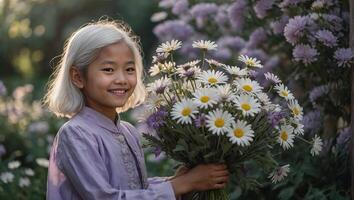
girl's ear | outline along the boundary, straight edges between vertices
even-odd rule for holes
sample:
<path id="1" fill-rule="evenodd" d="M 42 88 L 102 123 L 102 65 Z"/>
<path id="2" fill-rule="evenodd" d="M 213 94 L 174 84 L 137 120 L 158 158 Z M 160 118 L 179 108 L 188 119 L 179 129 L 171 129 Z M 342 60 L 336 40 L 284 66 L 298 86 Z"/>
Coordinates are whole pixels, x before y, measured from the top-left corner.
<path id="1" fill-rule="evenodd" d="M 82 74 L 79 69 L 73 66 L 73 67 L 70 68 L 70 77 L 75 86 L 76 86 L 80 89 L 82 89 L 84 86 L 84 80 Z"/>

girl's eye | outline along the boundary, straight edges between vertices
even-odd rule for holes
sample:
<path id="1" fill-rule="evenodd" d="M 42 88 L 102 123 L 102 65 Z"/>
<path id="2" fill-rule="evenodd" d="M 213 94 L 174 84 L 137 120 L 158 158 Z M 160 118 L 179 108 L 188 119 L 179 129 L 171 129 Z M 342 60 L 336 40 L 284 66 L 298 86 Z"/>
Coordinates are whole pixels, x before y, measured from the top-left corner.
<path id="1" fill-rule="evenodd" d="M 107 67 L 108 68 L 103 68 L 102 71 L 109 72 L 113 72 L 115 70 L 113 68 Z"/>
<path id="2" fill-rule="evenodd" d="M 127 68 L 127 71 L 131 73 L 134 72 L 135 72 L 135 68 L 134 67 L 131 67 Z"/>

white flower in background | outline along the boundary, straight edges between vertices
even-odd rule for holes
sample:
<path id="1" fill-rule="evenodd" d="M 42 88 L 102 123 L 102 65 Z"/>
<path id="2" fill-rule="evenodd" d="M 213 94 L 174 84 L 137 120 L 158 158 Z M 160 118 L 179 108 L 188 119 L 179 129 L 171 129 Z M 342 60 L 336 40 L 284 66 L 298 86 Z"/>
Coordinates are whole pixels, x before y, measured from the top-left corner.
<path id="1" fill-rule="evenodd" d="M 222 72 L 218 71 L 210 70 L 206 70 L 208 71 L 203 71 L 198 77 L 198 81 L 204 83 L 211 85 L 214 85 L 226 83 L 226 82 L 228 79 Z"/>
<path id="2" fill-rule="evenodd" d="M 167 58 L 170 54 L 168 53 L 157 53 L 156 55 L 152 57 L 152 63 L 160 63 L 166 60 Z"/>
<path id="3" fill-rule="evenodd" d="M 271 104 L 270 98 L 269 97 L 266 93 L 262 92 L 257 93 L 256 95 L 261 103 L 265 105 L 267 105 Z"/>
<path id="4" fill-rule="evenodd" d="M 293 99 L 291 99 L 288 104 L 289 109 L 290 109 L 292 114 L 294 117 L 295 118 L 301 120 L 303 117 L 303 108 L 298 104 L 297 100 Z"/>
<path id="5" fill-rule="evenodd" d="M 210 66 L 214 66 L 219 67 L 225 66 L 225 64 L 219 62 L 213 59 L 205 59 L 205 60 Z"/>
<path id="6" fill-rule="evenodd" d="M 193 93 L 194 98 L 193 99 L 196 104 L 201 108 L 207 108 L 217 103 L 218 97 L 215 89 L 213 88 L 202 88 L 197 90 L 196 90 L 194 94 Z"/>
<path id="7" fill-rule="evenodd" d="M 232 90 L 232 89 L 230 85 L 231 84 L 226 84 L 224 85 L 217 85 L 217 87 L 216 87 L 218 95 L 220 100 L 224 102 L 232 102 L 236 97 Z"/>
<path id="8" fill-rule="evenodd" d="M 253 67 L 262 68 L 263 66 L 260 62 L 260 61 L 255 58 L 249 57 L 246 55 L 240 55 L 238 58 L 238 60 L 246 64 L 247 67 Z"/>
<path id="9" fill-rule="evenodd" d="M 155 109 L 161 106 L 167 105 L 167 103 L 163 98 L 161 95 L 148 95 L 150 96 L 146 99 L 146 103 L 147 109 Z"/>
<path id="10" fill-rule="evenodd" d="M 289 164 L 285 165 L 281 167 L 279 167 L 272 172 L 270 174 L 268 177 L 269 178 L 272 180 L 272 183 L 276 183 L 279 182 L 285 178 L 288 174 L 290 170 Z"/>
<path id="11" fill-rule="evenodd" d="M 236 79 L 235 83 L 238 89 L 246 93 L 251 94 L 256 94 L 262 91 L 262 88 L 257 81 L 252 81 L 251 79 L 247 78 Z"/>
<path id="12" fill-rule="evenodd" d="M 197 41 L 193 41 L 192 47 L 195 48 L 197 48 L 208 51 L 209 50 L 216 50 L 217 46 L 217 44 L 215 42 L 207 40 L 201 40 Z"/>
<path id="13" fill-rule="evenodd" d="M 295 129 L 294 128 L 294 133 L 297 135 L 304 135 L 304 125 L 300 123 L 295 124 L 297 125 Z"/>
<path id="14" fill-rule="evenodd" d="M 49 164 L 49 160 L 45 158 L 36 158 L 36 163 L 40 166 L 46 168 L 48 168 Z"/>
<path id="15" fill-rule="evenodd" d="M 177 40 L 171 40 L 173 41 L 168 41 L 164 43 L 163 43 L 157 48 L 156 52 L 159 53 L 169 53 L 178 49 L 182 46 L 182 42 Z"/>
<path id="16" fill-rule="evenodd" d="M 323 145 L 323 141 L 322 140 L 319 136 L 315 135 L 315 137 L 314 137 L 312 142 L 313 144 L 311 150 L 311 152 L 312 156 L 319 155 L 319 154 L 322 150 Z"/>
<path id="17" fill-rule="evenodd" d="M 277 92 L 279 95 L 280 96 L 286 99 L 286 100 L 290 100 L 295 98 L 294 97 L 292 94 L 284 84 L 278 84 L 274 87 L 277 91 Z"/>
<path id="18" fill-rule="evenodd" d="M 29 168 L 28 168 L 24 170 L 25 175 L 30 176 L 34 176 L 34 174 L 35 174 L 33 170 Z"/>
<path id="19" fill-rule="evenodd" d="M 21 187 L 21 188 L 30 186 L 30 182 L 31 183 L 29 179 L 30 178 L 25 177 L 21 177 L 19 180 L 19 184 L 18 182 L 19 187 Z"/>
<path id="20" fill-rule="evenodd" d="M 161 71 L 162 66 L 161 66 L 162 64 L 161 63 L 157 63 L 150 67 L 149 72 L 150 76 L 153 76 L 151 77 L 158 75 Z"/>
<path id="21" fill-rule="evenodd" d="M 172 83 L 170 79 L 166 77 L 161 77 L 160 79 L 156 80 L 153 82 L 148 84 L 147 86 L 147 90 L 148 92 L 152 92 L 156 94 L 164 94 L 168 88 Z"/>
<path id="22" fill-rule="evenodd" d="M 13 182 L 14 178 L 14 174 L 10 172 L 3 172 L 2 174 L 1 172 L 0 179 L 3 181 L 1 182 L 8 183 Z"/>
<path id="23" fill-rule="evenodd" d="M 163 63 L 162 62 L 161 67 L 162 71 L 167 72 L 173 72 L 177 69 L 175 69 L 176 63 L 174 62 L 169 62 L 171 61 Z"/>
<path id="24" fill-rule="evenodd" d="M 181 78 L 185 78 L 194 79 L 201 74 L 201 70 L 198 66 L 192 65 L 188 65 L 184 64 L 184 65 L 177 66 L 177 73 Z"/>
<path id="25" fill-rule="evenodd" d="M 234 144 L 237 143 L 237 145 L 242 146 L 249 146 L 251 141 L 253 141 L 254 133 L 255 132 L 251 129 L 251 125 L 247 124 L 247 122 L 240 120 L 238 120 L 232 127 L 228 133 L 227 136 L 228 136 L 230 141 Z"/>
<path id="26" fill-rule="evenodd" d="M 150 19 L 152 23 L 153 22 L 158 22 L 163 20 L 167 18 L 168 15 L 167 12 L 161 11 L 162 12 L 157 12 L 152 15 Z"/>
<path id="27" fill-rule="evenodd" d="M 239 109 L 240 110 L 241 110 L 243 115 L 245 116 L 249 116 L 253 117 L 253 116 L 261 111 L 259 102 L 253 97 L 249 95 L 240 95 L 235 98 L 234 102 Z"/>
<path id="28" fill-rule="evenodd" d="M 274 74 L 270 72 L 265 73 L 264 75 L 266 79 L 266 80 L 273 81 L 271 82 L 278 84 L 276 83 L 281 83 L 281 80 Z"/>
<path id="29" fill-rule="evenodd" d="M 226 65 L 224 68 L 230 75 L 235 76 L 247 76 L 248 74 L 248 70 L 246 69 L 242 69 L 236 66 L 232 66 Z"/>
<path id="30" fill-rule="evenodd" d="M 293 147 L 294 139 L 295 135 L 293 133 L 293 127 L 289 125 L 282 125 L 280 128 L 279 132 L 278 141 L 285 151 L 286 150 L 290 148 Z"/>
<path id="31" fill-rule="evenodd" d="M 180 102 L 178 102 L 174 104 L 171 112 L 172 118 L 172 119 L 177 120 L 178 123 L 185 124 L 191 124 L 193 119 L 195 118 L 195 114 L 198 113 L 197 107 L 193 101 L 194 100 L 188 99 L 184 99 Z"/>
<path id="32" fill-rule="evenodd" d="M 233 123 L 234 123 L 234 119 L 231 114 L 226 111 L 223 111 L 219 109 L 216 109 L 218 110 L 210 111 L 206 117 L 206 126 L 211 133 L 217 135 L 223 135 L 221 134 L 227 133 Z"/>
<path id="33" fill-rule="evenodd" d="M 12 161 L 8 163 L 8 168 L 10 169 L 14 169 L 18 168 L 21 164 L 19 161 L 15 160 L 16 161 Z"/>
<path id="34" fill-rule="evenodd" d="M 181 65 L 177 66 L 180 68 L 187 68 L 185 67 L 189 68 L 195 66 L 200 63 L 200 60 L 197 59 L 197 60 L 190 61 Z"/>

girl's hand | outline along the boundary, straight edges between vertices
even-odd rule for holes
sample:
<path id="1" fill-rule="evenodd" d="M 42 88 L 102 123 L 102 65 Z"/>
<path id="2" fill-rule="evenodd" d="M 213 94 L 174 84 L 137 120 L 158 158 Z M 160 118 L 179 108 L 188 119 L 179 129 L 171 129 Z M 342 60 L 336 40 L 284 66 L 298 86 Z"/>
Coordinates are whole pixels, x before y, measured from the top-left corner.
<path id="1" fill-rule="evenodd" d="M 190 169 L 183 165 L 179 166 L 174 175 L 174 176 L 169 177 L 168 180 L 171 180 L 176 178 L 177 177 L 187 173 Z"/>
<path id="2" fill-rule="evenodd" d="M 206 165 L 199 165 L 190 170 L 186 173 L 171 180 L 171 183 L 175 192 L 175 195 L 178 196 L 195 190 L 200 191 L 204 190 L 217 189 L 224 188 L 229 178 L 229 173 L 227 169 L 226 165 L 220 164 L 208 164 Z"/>

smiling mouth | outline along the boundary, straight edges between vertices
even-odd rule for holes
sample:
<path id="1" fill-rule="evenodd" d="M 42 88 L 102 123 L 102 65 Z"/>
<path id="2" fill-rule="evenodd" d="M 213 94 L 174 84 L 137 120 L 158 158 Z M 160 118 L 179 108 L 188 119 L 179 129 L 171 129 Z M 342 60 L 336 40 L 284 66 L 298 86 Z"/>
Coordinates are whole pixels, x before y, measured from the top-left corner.
<path id="1" fill-rule="evenodd" d="M 112 90 L 108 90 L 109 92 L 117 96 L 125 95 L 127 93 L 128 89 L 114 89 Z"/>

